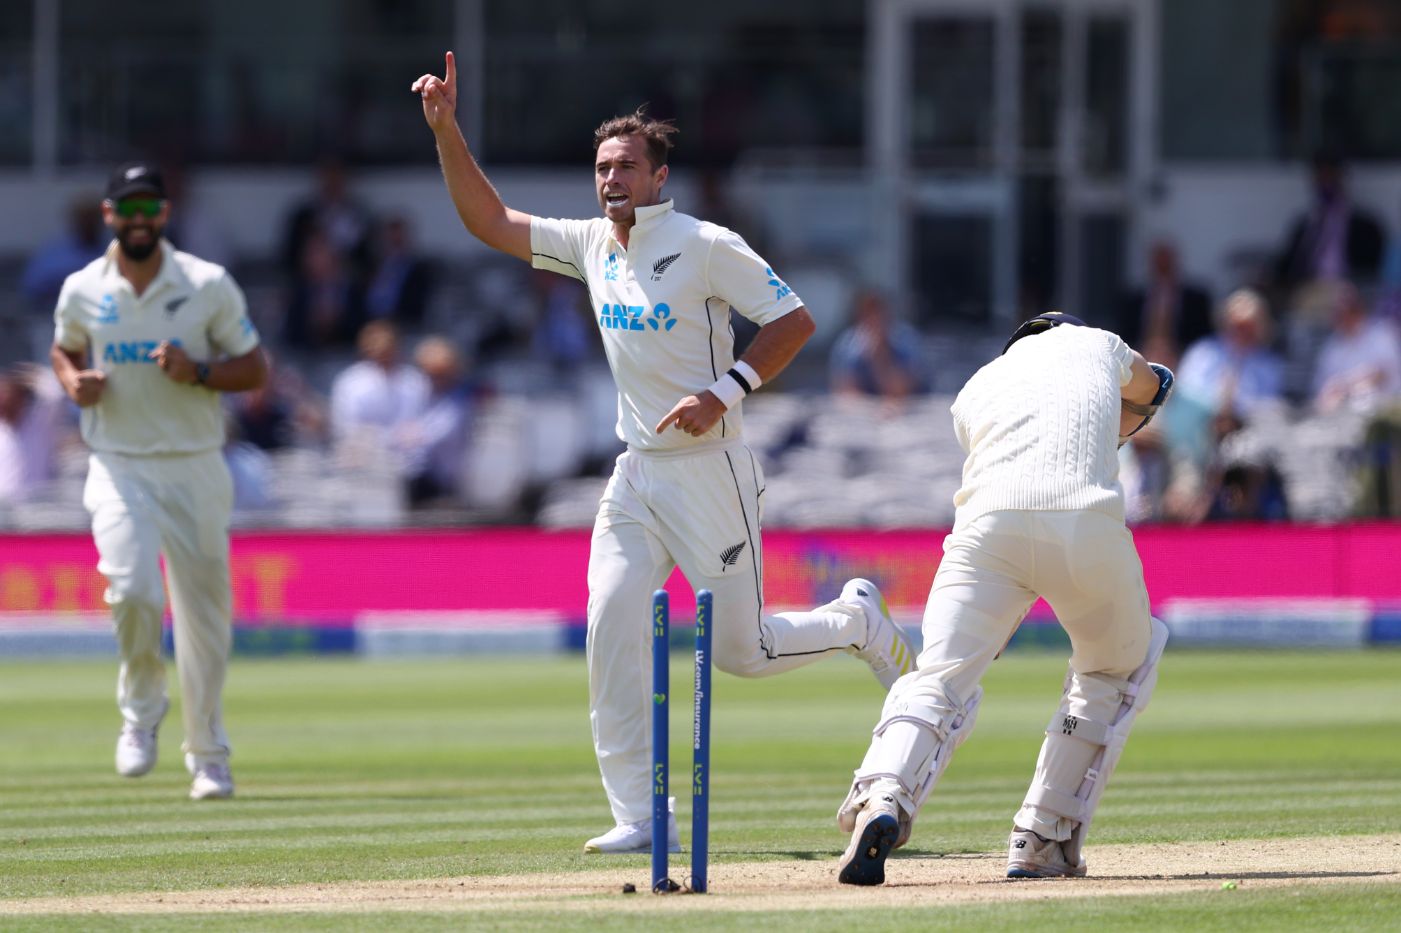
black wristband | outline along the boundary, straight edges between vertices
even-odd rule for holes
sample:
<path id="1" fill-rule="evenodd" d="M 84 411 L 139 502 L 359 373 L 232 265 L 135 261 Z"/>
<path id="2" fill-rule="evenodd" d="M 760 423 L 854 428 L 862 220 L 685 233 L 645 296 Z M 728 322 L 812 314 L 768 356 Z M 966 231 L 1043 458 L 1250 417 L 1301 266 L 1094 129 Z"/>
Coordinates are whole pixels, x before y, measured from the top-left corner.
<path id="1" fill-rule="evenodd" d="M 207 380 L 210 373 L 210 366 L 206 363 L 196 363 L 195 370 L 196 383 L 200 385 L 207 385 Z"/>
<path id="2" fill-rule="evenodd" d="M 743 390 L 746 395 L 750 394 L 754 390 L 747 379 L 735 368 L 728 369 L 727 375 L 734 379 Z"/>

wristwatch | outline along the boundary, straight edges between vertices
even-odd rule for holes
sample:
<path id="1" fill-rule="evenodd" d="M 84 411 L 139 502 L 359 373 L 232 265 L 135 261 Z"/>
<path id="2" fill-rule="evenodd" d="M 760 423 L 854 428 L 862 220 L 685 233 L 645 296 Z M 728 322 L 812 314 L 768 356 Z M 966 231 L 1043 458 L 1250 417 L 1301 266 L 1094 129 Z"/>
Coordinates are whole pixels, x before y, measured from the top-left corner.
<path id="1" fill-rule="evenodd" d="M 210 372 L 210 366 L 206 363 L 200 362 L 195 365 L 195 371 L 196 383 L 202 385 L 206 385 Z"/>

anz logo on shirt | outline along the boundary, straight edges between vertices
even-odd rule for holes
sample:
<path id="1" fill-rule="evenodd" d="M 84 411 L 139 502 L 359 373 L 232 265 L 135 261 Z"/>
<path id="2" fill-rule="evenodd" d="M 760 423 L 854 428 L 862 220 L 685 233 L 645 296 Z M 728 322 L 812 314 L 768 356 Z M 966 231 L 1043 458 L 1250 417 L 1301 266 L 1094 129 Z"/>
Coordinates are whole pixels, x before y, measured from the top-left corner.
<path id="1" fill-rule="evenodd" d="M 127 364 L 152 364 L 156 361 L 151 356 L 161 341 L 145 340 L 147 341 L 121 341 L 109 342 L 103 347 L 102 360 L 104 364 L 120 365 Z M 169 340 L 171 346 L 180 346 L 180 340 Z"/>
<path id="2" fill-rule="evenodd" d="M 660 303 L 649 310 L 644 306 L 636 306 L 616 304 L 605 304 L 601 306 L 599 320 L 601 329 L 663 332 L 671 330 L 677 324 L 677 319 L 673 317 L 669 305 Z"/>

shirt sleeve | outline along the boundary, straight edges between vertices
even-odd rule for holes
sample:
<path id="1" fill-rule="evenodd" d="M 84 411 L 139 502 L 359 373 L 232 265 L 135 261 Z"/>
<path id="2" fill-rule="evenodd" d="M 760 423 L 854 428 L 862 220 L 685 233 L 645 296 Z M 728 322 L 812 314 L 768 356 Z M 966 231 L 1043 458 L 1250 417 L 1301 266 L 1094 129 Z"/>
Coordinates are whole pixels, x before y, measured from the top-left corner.
<path id="1" fill-rule="evenodd" d="M 584 272 L 590 221 L 547 218 L 535 216 L 531 220 L 531 263 L 534 268 L 552 271 L 582 281 L 587 281 Z"/>
<path id="2" fill-rule="evenodd" d="M 1120 388 L 1127 386 L 1132 380 L 1134 355 L 1132 349 L 1118 336 L 1106 331 L 1110 339 L 1110 346 L 1111 358 L 1118 374 Z"/>
<path id="3" fill-rule="evenodd" d="M 231 276 L 226 273 L 213 284 L 215 309 L 209 325 L 209 334 L 213 345 L 231 357 L 243 356 L 259 345 L 259 336 L 248 314 L 245 296 Z"/>
<path id="4" fill-rule="evenodd" d="M 744 316 L 762 326 L 802 306 L 802 301 L 784 281 L 735 233 L 725 229 L 713 240 L 707 265 L 707 279 L 711 293 L 727 302 Z"/>
<path id="5" fill-rule="evenodd" d="M 75 299 L 75 290 L 70 281 L 65 281 L 60 293 L 55 310 L 55 326 L 54 343 L 66 351 L 78 352 L 85 349 L 88 343 L 89 335 L 80 313 L 78 303 Z"/>

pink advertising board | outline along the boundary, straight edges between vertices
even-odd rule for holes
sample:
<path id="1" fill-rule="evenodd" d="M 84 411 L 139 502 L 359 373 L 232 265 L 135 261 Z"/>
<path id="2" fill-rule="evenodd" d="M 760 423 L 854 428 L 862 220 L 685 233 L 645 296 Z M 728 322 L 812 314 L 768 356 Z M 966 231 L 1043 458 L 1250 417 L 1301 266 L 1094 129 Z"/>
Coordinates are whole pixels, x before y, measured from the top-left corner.
<path id="1" fill-rule="evenodd" d="M 547 532 L 535 529 L 477 529 L 423 532 L 241 532 L 233 540 L 233 567 L 237 617 L 254 623 L 284 620 L 350 621 L 360 613 L 404 611 L 547 612 L 576 620 L 585 614 L 588 531 Z M 1155 606 L 1172 599 L 1263 598 L 1358 598 L 1387 603 L 1401 603 L 1401 523 L 1336 526 L 1238 525 L 1139 528 L 1134 532 Z M 839 531 L 773 531 L 765 534 L 766 596 L 772 608 L 807 607 L 833 598 L 846 578 L 859 574 L 877 579 L 898 614 L 919 616 L 941 553 L 943 531 Z M 95 569 L 96 553 L 86 535 L 0 535 L 0 612 L 34 614 L 101 611 L 103 582 Z M 688 589 L 678 574 L 669 583 L 678 617 L 686 617 L 694 608 Z"/>

